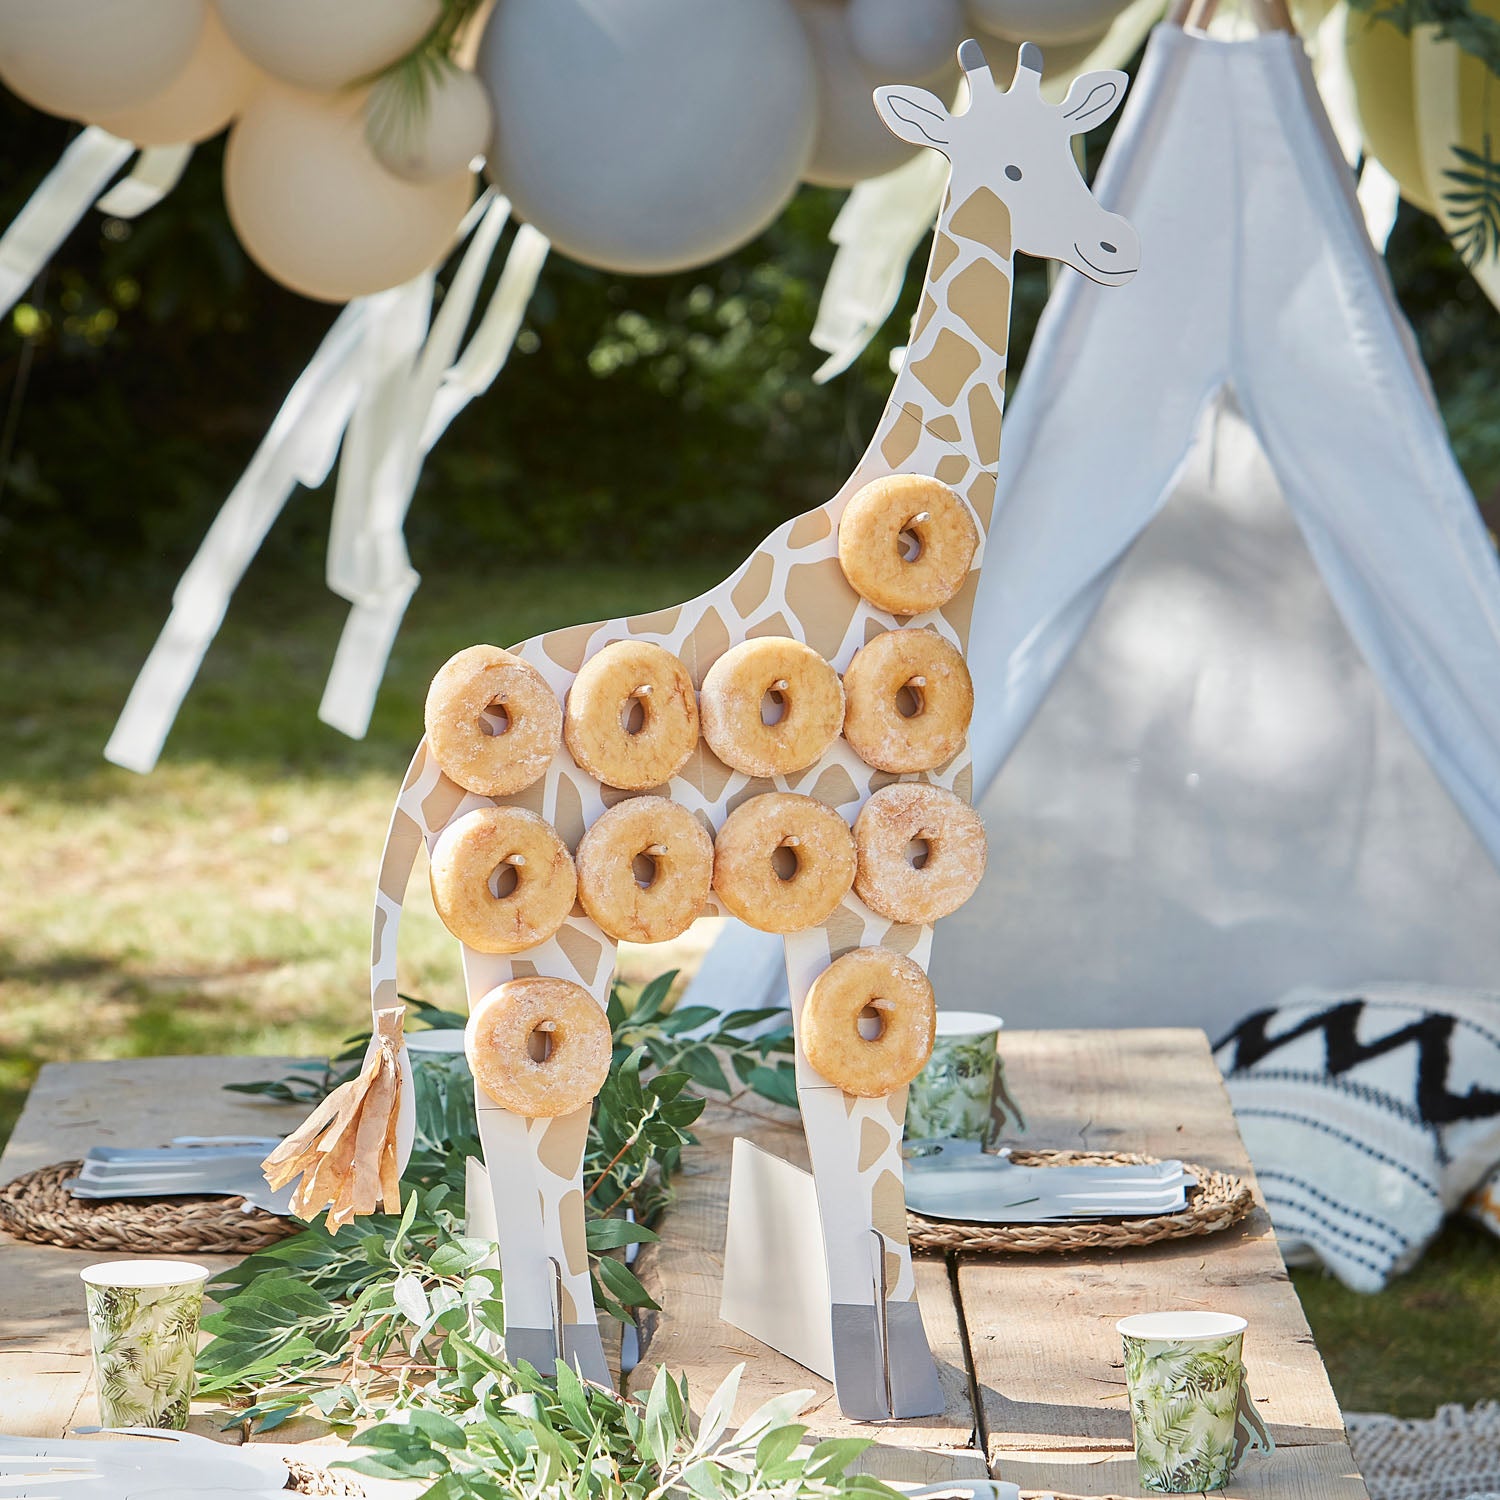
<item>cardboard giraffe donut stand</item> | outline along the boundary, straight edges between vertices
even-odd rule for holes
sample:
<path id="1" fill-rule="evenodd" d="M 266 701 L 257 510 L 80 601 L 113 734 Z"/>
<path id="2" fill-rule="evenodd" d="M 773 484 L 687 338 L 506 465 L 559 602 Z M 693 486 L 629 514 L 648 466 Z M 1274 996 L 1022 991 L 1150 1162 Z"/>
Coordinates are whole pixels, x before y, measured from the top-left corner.
<path id="1" fill-rule="evenodd" d="M 875 107 L 898 138 L 942 151 L 952 170 L 908 354 L 869 448 L 835 498 L 779 528 L 732 576 L 696 600 L 654 613 L 555 630 L 514 647 L 563 702 L 581 666 L 610 643 L 651 642 L 680 659 L 700 691 L 709 668 L 735 645 L 769 636 L 802 641 L 842 674 L 864 644 L 898 627 L 932 631 L 964 652 L 995 494 L 1014 249 L 1056 257 L 1106 285 L 1127 281 L 1139 263 L 1135 231 L 1096 204 L 1075 165 L 1070 138 L 1109 117 L 1124 95 L 1126 75 L 1107 71 L 1081 77 L 1060 106 L 1041 99 L 1041 53 L 1026 46 L 1009 89 L 993 79 L 977 43 L 959 49 L 970 100 L 961 114 L 918 87 L 878 88 Z M 927 969 L 933 927 L 880 917 L 851 892 L 822 924 L 784 937 L 797 1041 L 796 1080 L 812 1163 L 826 1271 L 832 1373 L 843 1412 L 864 1419 L 937 1413 L 942 1402 L 918 1307 L 906 1229 L 901 1147 L 907 1088 L 873 1098 L 848 1095 L 810 1066 L 800 1040 L 800 1016 L 811 985 L 844 953 L 876 946 Z M 609 1380 L 592 1303 L 585 1249 L 582 1169 L 590 1107 L 534 1120 L 505 1110 L 480 1089 L 476 1099 L 504 1278 L 508 1351 L 548 1371 L 559 1356 L 601 1383 Z M 399 1039 L 396 954 L 401 905 L 420 844 L 430 850 L 453 821 L 493 802 L 450 781 L 423 740 L 397 799 L 378 881 L 372 948 L 372 1005 L 379 1021 L 365 1073 L 283 1148 L 283 1160 L 330 1150 L 328 1130 L 377 1160 L 362 1170 L 363 1191 L 337 1194 L 337 1172 L 325 1175 L 303 1212 L 331 1203 L 339 1217 L 375 1208 L 385 1141 L 403 1165 L 412 1147 L 411 1068 Z M 930 476 L 952 489 L 972 513 L 979 539 L 968 574 L 941 608 L 901 617 L 871 605 L 849 584 L 838 556 L 839 520 L 848 502 L 869 484 L 894 475 Z M 767 791 L 803 793 L 852 823 L 875 791 L 895 781 L 926 782 L 969 800 L 973 778 L 968 746 L 936 770 L 903 776 L 871 768 L 841 736 L 806 770 L 764 780 L 730 769 L 700 737 L 684 767 L 653 794 L 670 799 L 716 833 L 733 810 Z M 615 943 L 576 906 L 551 938 L 518 954 L 462 951 L 471 1008 L 509 979 L 533 975 L 572 981 L 606 1004 Z M 561 746 L 542 776 L 519 793 L 492 801 L 527 809 L 548 821 L 571 851 L 605 810 L 631 795 L 600 784 Z"/>

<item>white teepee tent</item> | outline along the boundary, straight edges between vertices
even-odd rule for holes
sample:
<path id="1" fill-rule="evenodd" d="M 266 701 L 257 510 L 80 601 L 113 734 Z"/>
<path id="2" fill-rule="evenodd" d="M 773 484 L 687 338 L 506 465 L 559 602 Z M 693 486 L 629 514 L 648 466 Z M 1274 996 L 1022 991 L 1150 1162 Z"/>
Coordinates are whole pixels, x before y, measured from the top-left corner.
<path id="1" fill-rule="evenodd" d="M 1156 30 L 1096 186 L 1101 200 L 1137 224 L 1145 260 L 1133 285 L 1104 294 L 1066 271 L 1044 316 L 1005 427 L 999 494 L 972 636 L 977 705 L 972 737 L 991 846 L 991 873 L 973 901 L 938 927 L 933 969 L 941 1004 L 991 1009 L 1018 1025 L 1200 1024 L 1214 1032 L 1296 984 L 1407 978 L 1500 987 L 1500 567 L 1448 445 L 1426 378 L 1372 246 L 1298 40 L 1282 33 L 1224 43 L 1165 24 Z"/>

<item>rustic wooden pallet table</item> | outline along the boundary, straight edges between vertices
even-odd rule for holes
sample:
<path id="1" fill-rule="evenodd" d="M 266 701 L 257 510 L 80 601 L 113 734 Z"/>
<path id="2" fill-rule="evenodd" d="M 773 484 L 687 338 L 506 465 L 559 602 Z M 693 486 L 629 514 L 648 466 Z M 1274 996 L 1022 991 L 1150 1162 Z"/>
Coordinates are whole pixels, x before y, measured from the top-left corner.
<path id="1" fill-rule="evenodd" d="M 1125 1313 L 1178 1306 L 1238 1311 L 1250 1321 L 1246 1355 L 1258 1401 L 1279 1445 L 1270 1460 L 1249 1460 L 1225 1496 L 1310 1500 L 1367 1500 L 1322 1363 L 1280 1259 L 1263 1207 L 1225 1234 L 1127 1252 L 918 1260 L 923 1318 L 940 1368 L 948 1406 L 940 1417 L 871 1425 L 844 1422 L 826 1383 L 717 1319 L 730 1141 L 742 1133 L 795 1160 L 806 1160 L 795 1119 L 755 1100 L 737 1106 L 711 1105 L 699 1126 L 702 1148 L 688 1153 L 672 1210 L 639 1269 L 664 1309 L 643 1328 L 644 1360 L 630 1379 L 634 1388 L 648 1381 L 657 1362 L 688 1373 L 692 1390 L 705 1395 L 737 1362 L 746 1364 L 740 1399 L 744 1410 L 779 1390 L 813 1389 L 812 1436 L 857 1434 L 877 1439 L 865 1466 L 891 1478 L 918 1481 L 1001 1476 L 1030 1491 L 1086 1496 L 1138 1496 L 1114 1321 Z M 1028 1115 L 1028 1146 L 1104 1149 L 1178 1155 L 1250 1176 L 1250 1168 L 1203 1033 L 1184 1030 L 1009 1032 L 1002 1039 L 1009 1083 Z M 224 1092 L 223 1083 L 279 1075 L 285 1059 L 218 1057 L 51 1065 L 43 1070 L 0 1163 L 0 1181 L 103 1143 L 146 1145 L 183 1133 L 273 1133 L 290 1128 L 301 1112 Z M 76 1271 L 97 1255 L 21 1244 L 0 1235 L 0 1430 L 45 1437 L 94 1420 L 87 1335 Z M 208 1433 L 218 1426 L 203 1416 L 193 1426 Z"/>

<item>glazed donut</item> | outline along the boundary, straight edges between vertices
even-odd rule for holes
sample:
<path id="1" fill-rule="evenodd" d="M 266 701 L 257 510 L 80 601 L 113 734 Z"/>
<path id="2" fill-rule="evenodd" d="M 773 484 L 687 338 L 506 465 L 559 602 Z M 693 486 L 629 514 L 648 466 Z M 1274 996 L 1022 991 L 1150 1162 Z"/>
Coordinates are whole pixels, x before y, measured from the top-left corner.
<path id="1" fill-rule="evenodd" d="M 621 640 L 609 644 L 582 665 L 568 694 L 562 733 L 579 767 L 607 786 L 636 791 L 662 785 L 685 765 L 698 742 L 699 716 L 692 680 L 683 662 L 662 647 L 645 641 Z M 627 717 L 636 703 L 644 715 L 638 731 L 627 728 Z"/>
<path id="2" fill-rule="evenodd" d="M 448 826 L 436 842 L 431 856 L 430 879 L 434 904 L 447 930 L 472 949 L 491 954 L 516 953 L 545 941 L 557 931 L 573 908 L 578 887 L 573 859 L 551 824 L 530 810 L 513 807 L 486 807 L 469 812 Z M 490 884 L 505 866 L 514 871 L 514 889 L 499 897 Z"/>
<path id="3" fill-rule="evenodd" d="M 563 716 L 555 694 L 535 668 L 516 655 L 491 645 L 475 645 L 456 653 L 436 674 L 427 693 L 424 714 L 427 741 L 445 776 L 468 791 L 491 797 L 513 795 L 541 778 L 559 748 Z M 505 727 L 493 733 L 486 711 L 498 706 L 504 711 Z"/>
<path id="4" fill-rule="evenodd" d="M 949 642 L 933 630 L 909 628 L 890 631 L 873 638 L 858 651 L 843 676 L 847 702 L 843 735 L 862 760 L 879 770 L 901 773 L 931 770 L 951 760 L 963 747 L 973 710 L 973 685 L 962 654 Z M 901 712 L 901 692 L 904 687 L 911 694 L 916 710 L 909 718 Z"/>
<path id="5" fill-rule="evenodd" d="M 612 1032 L 601 1005 L 580 985 L 563 979 L 533 976 L 508 980 L 488 992 L 473 1008 L 465 1030 L 464 1050 L 477 1085 L 506 1110 L 528 1117 L 553 1117 L 568 1114 L 588 1104 L 596 1096 L 608 1075 L 612 1054 Z M 541 1061 L 532 1051 L 534 1032 L 546 1037 Z"/>
<path id="6" fill-rule="evenodd" d="M 836 909 L 850 889 L 857 868 L 853 839 L 843 818 L 831 808 L 805 795 L 771 792 L 745 801 L 728 816 L 715 839 L 714 889 L 733 916 L 759 930 L 781 933 L 800 931 L 823 922 Z M 776 855 L 783 847 L 790 852 L 790 873 L 778 872 Z"/>
<path id="7" fill-rule="evenodd" d="M 750 776 L 767 777 L 801 771 L 819 759 L 839 735 L 844 713 L 844 693 L 836 670 L 813 649 L 788 637 L 768 637 L 747 641 L 725 652 L 708 671 L 703 684 L 701 712 L 704 737 L 716 756 L 729 766 Z M 780 699 L 782 714 L 774 724 L 763 723 L 762 704 L 768 694 Z"/>
<path id="8" fill-rule="evenodd" d="M 814 982 L 804 1002 L 798 1028 L 805 1056 L 816 1071 L 848 1094 L 860 1097 L 882 1097 L 909 1083 L 923 1069 L 932 1052 L 936 1018 L 934 991 L 923 969 L 910 958 L 878 947 L 864 947 L 837 958 Z M 859 1022 L 873 1009 L 880 1027 L 872 1039 L 861 1034 Z"/>
<path id="9" fill-rule="evenodd" d="M 987 853 L 984 826 L 978 814 L 952 791 L 922 783 L 895 783 L 876 792 L 860 811 L 854 829 L 858 860 L 854 891 L 869 909 L 900 923 L 929 924 L 957 909 L 970 897 L 984 875 Z M 927 845 L 926 859 L 918 868 L 906 854 L 913 840 Z"/>
<path id="10" fill-rule="evenodd" d="M 642 943 L 660 942 L 681 935 L 699 915 L 709 895 L 713 870 L 713 842 L 697 819 L 683 807 L 660 797 L 637 797 L 622 802 L 605 812 L 583 836 L 576 853 L 579 898 L 587 914 L 612 938 Z M 647 885 L 639 883 L 634 865 L 642 855 L 654 865 Z"/>
<path id="11" fill-rule="evenodd" d="M 867 483 L 848 501 L 838 527 L 838 556 L 846 578 L 860 596 L 878 608 L 904 616 L 939 608 L 955 596 L 966 580 L 978 543 L 978 529 L 969 507 L 953 489 L 932 477 L 898 474 Z M 915 538 L 919 550 L 908 560 L 900 541 L 904 532 Z"/>

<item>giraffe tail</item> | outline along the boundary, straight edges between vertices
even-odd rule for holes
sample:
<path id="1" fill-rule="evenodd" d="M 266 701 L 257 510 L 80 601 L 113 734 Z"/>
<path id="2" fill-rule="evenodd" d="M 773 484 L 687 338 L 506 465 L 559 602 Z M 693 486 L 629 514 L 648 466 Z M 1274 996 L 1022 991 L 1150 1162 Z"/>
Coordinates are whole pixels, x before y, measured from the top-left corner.
<path id="1" fill-rule="evenodd" d="M 276 1190 L 301 1177 L 290 1204 L 292 1213 L 307 1221 L 327 1207 L 327 1227 L 332 1233 L 358 1215 L 400 1211 L 399 1168 L 397 1156 L 397 1132 L 402 1084 L 399 1056 L 403 1042 L 404 1006 L 375 1013 L 375 1031 L 360 1074 L 328 1095 L 311 1115 L 266 1158 L 261 1167 L 270 1186 Z"/>

